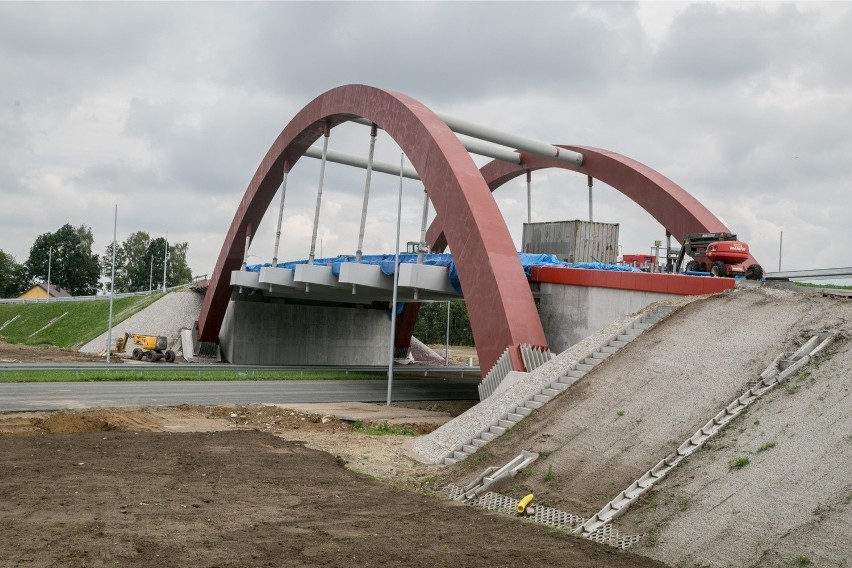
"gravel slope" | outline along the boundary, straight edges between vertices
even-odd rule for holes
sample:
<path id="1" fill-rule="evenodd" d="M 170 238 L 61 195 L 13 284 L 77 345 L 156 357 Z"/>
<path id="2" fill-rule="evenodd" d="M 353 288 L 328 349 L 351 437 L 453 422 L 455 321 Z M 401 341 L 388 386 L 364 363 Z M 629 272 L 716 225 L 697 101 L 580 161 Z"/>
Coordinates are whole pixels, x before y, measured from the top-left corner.
<path id="1" fill-rule="evenodd" d="M 848 566 L 852 552 L 852 383 L 852 346 L 845 340 L 819 362 L 811 365 L 782 388 L 777 387 L 722 433 L 720 437 L 673 472 L 656 493 L 620 521 L 640 531 L 655 526 L 659 535 L 653 546 L 646 542 L 637 551 L 677 566 L 728 566 L 733 558 L 739 566 L 759 567 L 792 566 Z M 848 322 L 852 306 L 846 300 L 834 313 L 846 315 L 845 332 L 849 336 Z M 731 469 L 730 462 L 745 457 L 750 463 L 741 469 Z"/>
<path id="2" fill-rule="evenodd" d="M 169 293 L 143 310 L 120 323 L 114 326 L 112 333 L 113 341 L 127 333 L 138 333 L 150 335 L 166 335 L 168 339 L 168 346 L 178 354 L 182 355 L 180 340 L 180 329 L 191 329 L 197 321 L 203 301 L 203 295 L 187 290 L 180 290 Z M 79 348 L 80 352 L 99 353 L 105 349 L 107 338 L 106 332 Z M 133 345 L 129 341 L 126 353 L 132 351 Z"/>
<path id="3" fill-rule="evenodd" d="M 463 483 L 487 465 L 501 465 L 525 449 L 542 454 L 515 489 L 518 498 L 529 492 L 561 509 L 584 515 L 593 514 L 732 400 L 781 352 L 794 350 L 811 332 L 834 328 L 852 337 L 852 302 L 775 289 L 763 288 L 732 292 L 696 301 L 636 340 L 554 400 L 467 461 L 452 469 L 450 475 Z M 649 500 L 644 514 L 633 512 L 617 522 L 622 532 L 652 533 L 641 553 L 680 566 L 776 566 L 802 556 L 840 561 L 850 553 L 852 485 L 852 407 L 849 395 L 852 355 L 837 356 L 814 371 L 791 397 L 783 388 L 773 395 L 773 403 L 758 402 L 746 418 L 736 421 L 726 433 L 739 443 L 721 451 L 702 451 L 679 470 L 686 500 L 663 484 L 656 499 Z M 744 452 L 767 465 L 729 473 L 729 460 Z M 778 446 L 758 454 L 756 449 L 773 440 Z M 648 513 L 662 514 L 661 502 L 669 503 L 665 519 Z M 841 340 L 839 349 L 848 350 L 848 344 Z"/>

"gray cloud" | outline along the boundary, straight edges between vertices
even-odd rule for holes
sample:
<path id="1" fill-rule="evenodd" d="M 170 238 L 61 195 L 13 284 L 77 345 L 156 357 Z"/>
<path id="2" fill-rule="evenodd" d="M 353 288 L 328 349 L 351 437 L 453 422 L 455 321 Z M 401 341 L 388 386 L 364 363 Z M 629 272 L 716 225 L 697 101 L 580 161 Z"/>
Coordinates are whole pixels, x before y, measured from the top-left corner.
<path id="1" fill-rule="evenodd" d="M 843 205 L 848 195 L 849 122 L 852 117 L 852 46 L 847 38 L 852 8 L 845 4 L 692 4 L 677 10 L 670 22 L 649 29 L 633 3 L 466 3 L 280 2 L 276 3 L 0 3 L 0 247 L 24 260 L 34 237 L 68 222 L 93 226 L 97 248 L 105 246 L 112 233 L 112 203 L 119 203 L 119 237 L 140 229 L 190 243 L 189 263 L 196 272 L 210 272 L 239 200 L 266 150 L 289 119 L 315 96 L 342 83 L 365 83 L 401 91 L 437 110 L 540 140 L 600 146 L 631 156 L 678 182 L 751 242 L 756 255 L 775 258 L 779 231 L 784 229 L 789 268 L 847 264 L 843 242 L 852 237 Z M 354 251 L 364 172 L 329 165 L 320 233 L 325 246 Z M 295 167 L 288 190 L 286 255 L 306 255 L 319 165 L 306 157 Z M 534 219 L 584 218 L 587 208 L 583 177 L 557 173 L 535 176 Z M 596 192 L 596 218 L 620 223 L 625 250 L 644 251 L 663 231 L 645 212 L 602 184 Z M 366 249 L 387 251 L 395 207 L 396 179 L 376 175 Z M 501 188 L 498 201 L 516 240 L 526 213 L 522 186 Z M 331 143 L 335 150 L 366 155 L 366 128 L 336 128 Z M 404 241 L 419 238 L 419 190 L 408 184 Z M 270 211 L 251 252 L 270 257 L 275 212 Z M 400 152 L 392 141 L 380 137 L 378 159 L 395 162 Z M 141 207 L 139 195 L 149 196 L 159 207 Z"/>

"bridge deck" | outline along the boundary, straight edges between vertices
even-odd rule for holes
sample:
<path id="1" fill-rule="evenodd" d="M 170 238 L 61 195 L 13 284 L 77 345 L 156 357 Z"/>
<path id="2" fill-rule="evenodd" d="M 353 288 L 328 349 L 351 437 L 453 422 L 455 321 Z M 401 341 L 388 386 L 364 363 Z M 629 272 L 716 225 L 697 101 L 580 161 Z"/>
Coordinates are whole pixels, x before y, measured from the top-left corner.
<path id="1" fill-rule="evenodd" d="M 264 266 L 257 271 L 233 271 L 231 279 L 232 285 L 257 290 L 270 297 L 307 299 L 323 302 L 362 304 L 391 301 L 392 277 L 377 265 L 349 263 L 340 263 L 336 266 L 328 263 L 311 265 L 299 264 L 292 268 Z M 678 274 L 635 272 L 571 267 L 564 264 L 548 266 L 538 265 L 525 266 L 530 282 L 638 291 L 682 295 L 701 295 L 721 292 L 735 288 L 735 279 L 693 276 Z M 452 267 L 406 263 L 400 265 L 398 302 L 443 301 L 461 299 L 462 295 L 452 285 Z"/>

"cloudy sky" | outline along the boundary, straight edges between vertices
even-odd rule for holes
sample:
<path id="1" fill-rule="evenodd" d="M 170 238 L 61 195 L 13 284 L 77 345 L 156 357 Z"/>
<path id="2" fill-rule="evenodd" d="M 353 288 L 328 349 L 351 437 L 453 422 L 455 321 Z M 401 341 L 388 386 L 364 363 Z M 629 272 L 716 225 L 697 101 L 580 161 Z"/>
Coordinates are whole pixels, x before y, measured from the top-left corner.
<path id="1" fill-rule="evenodd" d="M 437 111 L 541 141 L 598 146 L 630 156 L 676 181 L 736 231 L 767 270 L 778 269 L 779 235 L 783 230 L 783 269 L 851 266 L 852 102 L 852 3 L 576 3 L 572 2 L 308 3 L 0 3 L 0 17 L 0 248 L 24 262 L 35 237 L 67 223 L 92 226 L 98 254 L 112 240 L 114 204 L 118 204 L 118 240 L 138 230 L 189 244 L 188 258 L 193 274 L 211 273 L 235 209 L 263 155 L 290 118 L 319 93 L 343 84 L 363 83 L 403 92 Z M 364 171 L 330 164 L 327 170 L 317 252 L 327 256 L 356 251 Z M 281 260 L 307 258 L 319 171 L 319 161 L 304 158 L 290 174 Z M 566 172 L 541 172 L 533 176 L 533 221 L 549 221 L 588 218 L 586 178 Z M 665 232 L 650 216 L 615 190 L 599 184 L 595 193 L 595 221 L 618 222 L 624 252 L 646 252 Z M 364 253 L 392 252 L 398 179 L 376 173 Z M 494 194 L 518 246 L 526 213 L 525 185 L 520 179 Z M 415 181 L 405 181 L 402 241 L 418 241 L 423 192 Z M 366 156 L 369 130 L 349 123 L 332 132 L 331 149 Z M 271 260 L 277 211 L 269 211 L 252 247 L 250 261 Z M 400 149 L 380 135 L 376 157 L 395 163 Z"/>

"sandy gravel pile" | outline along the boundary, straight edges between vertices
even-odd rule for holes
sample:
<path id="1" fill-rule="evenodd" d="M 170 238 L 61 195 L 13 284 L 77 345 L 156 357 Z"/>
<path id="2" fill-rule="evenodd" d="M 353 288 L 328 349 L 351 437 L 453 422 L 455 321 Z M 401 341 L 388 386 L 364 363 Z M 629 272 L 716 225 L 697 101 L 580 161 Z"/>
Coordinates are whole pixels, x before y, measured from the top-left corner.
<path id="1" fill-rule="evenodd" d="M 113 327 L 112 334 L 113 341 L 127 333 L 139 333 L 149 335 L 164 335 L 168 337 L 168 346 L 178 354 L 182 355 L 180 336 L 180 329 L 191 329 L 197 320 L 203 303 L 204 296 L 188 290 L 180 290 L 167 294 L 143 310 Z M 105 349 L 107 338 L 106 332 L 79 348 L 81 352 L 98 353 Z M 129 343 L 126 352 L 132 351 L 133 345 Z"/>

